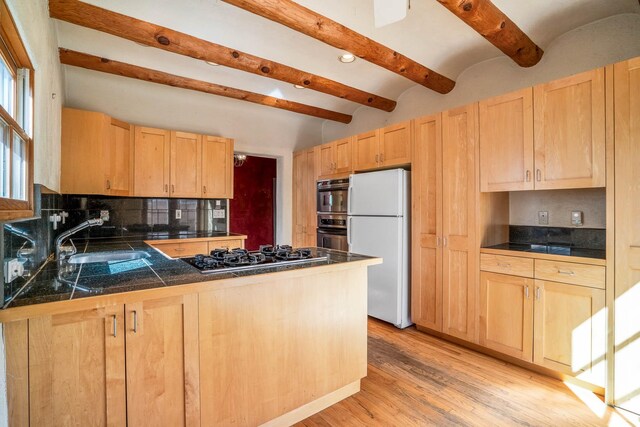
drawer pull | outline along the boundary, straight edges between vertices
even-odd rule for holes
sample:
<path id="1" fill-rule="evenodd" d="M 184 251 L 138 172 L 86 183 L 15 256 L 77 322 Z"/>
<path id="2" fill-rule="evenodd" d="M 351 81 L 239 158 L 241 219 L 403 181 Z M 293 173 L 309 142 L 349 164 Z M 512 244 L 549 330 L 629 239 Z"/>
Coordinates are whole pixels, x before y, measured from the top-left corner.
<path id="1" fill-rule="evenodd" d="M 558 274 L 571 275 L 572 277 L 576 273 L 570 270 L 563 270 L 558 268 L 557 270 Z"/>
<path id="2" fill-rule="evenodd" d="M 542 288 L 538 287 L 536 289 L 536 294 L 535 296 L 536 300 L 540 300 L 541 296 L 541 289 Z"/>
<path id="3" fill-rule="evenodd" d="M 498 266 L 501 267 L 506 268 L 510 268 L 511 266 L 511 264 L 510 263 L 502 262 L 498 262 Z"/>
<path id="4" fill-rule="evenodd" d="M 133 313 L 133 332 L 136 333 L 137 333 L 138 329 L 138 320 L 137 311 L 134 310 L 132 313 Z"/>
<path id="5" fill-rule="evenodd" d="M 528 299 L 529 299 L 529 286 L 525 286 L 525 298 Z"/>
<path id="6" fill-rule="evenodd" d="M 113 337 L 117 337 L 117 316 L 115 315 L 113 315 Z"/>
<path id="7" fill-rule="evenodd" d="M 185 250 L 185 248 L 175 248 L 173 249 L 177 252 L 181 252 Z"/>

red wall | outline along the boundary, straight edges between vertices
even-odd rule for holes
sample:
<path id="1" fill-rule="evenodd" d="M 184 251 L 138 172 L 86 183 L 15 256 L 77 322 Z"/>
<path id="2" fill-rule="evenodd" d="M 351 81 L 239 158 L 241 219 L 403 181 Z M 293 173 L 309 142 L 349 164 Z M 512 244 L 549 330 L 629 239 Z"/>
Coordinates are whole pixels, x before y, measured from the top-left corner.
<path id="1" fill-rule="evenodd" d="M 229 201 L 230 219 L 230 232 L 245 234 L 248 236 L 244 246 L 250 250 L 257 250 L 261 244 L 273 244 L 275 239 L 273 226 L 274 216 L 274 180 L 276 176 L 276 159 L 248 156 L 243 166 L 234 168 L 234 198 Z"/>

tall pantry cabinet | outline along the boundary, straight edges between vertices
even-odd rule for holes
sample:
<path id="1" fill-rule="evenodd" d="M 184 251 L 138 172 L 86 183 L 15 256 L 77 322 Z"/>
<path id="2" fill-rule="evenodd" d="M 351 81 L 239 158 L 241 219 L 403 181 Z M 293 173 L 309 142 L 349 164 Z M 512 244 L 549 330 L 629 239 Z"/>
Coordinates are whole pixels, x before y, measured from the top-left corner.
<path id="1" fill-rule="evenodd" d="M 636 413 L 640 413 L 640 305 L 640 127 L 640 57 L 613 65 L 614 72 L 615 180 L 615 292 L 613 304 L 614 314 L 614 387 L 613 400 L 616 405 Z"/>
<path id="2" fill-rule="evenodd" d="M 478 277 L 478 249 L 476 241 L 477 173 L 478 103 L 445 112 L 441 114 L 415 120 L 416 137 L 414 143 L 413 182 L 413 235 L 421 237 L 413 239 L 412 314 L 413 320 L 417 325 L 432 329 L 469 341 L 476 341 L 476 301 Z"/>
<path id="3" fill-rule="evenodd" d="M 317 238 L 316 231 L 317 227 L 316 192 L 316 182 L 318 178 L 317 157 L 319 154 L 319 149 L 310 148 L 296 152 L 293 156 L 293 239 L 292 243 L 294 247 L 313 246 L 317 246 Z"/>

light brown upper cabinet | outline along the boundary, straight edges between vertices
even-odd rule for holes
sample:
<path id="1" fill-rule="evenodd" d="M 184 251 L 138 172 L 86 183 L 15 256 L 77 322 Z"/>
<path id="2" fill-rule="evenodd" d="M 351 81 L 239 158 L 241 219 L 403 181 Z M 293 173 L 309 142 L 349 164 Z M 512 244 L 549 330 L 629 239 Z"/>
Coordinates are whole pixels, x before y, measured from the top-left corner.
<path id="1" fill-rule="evenodd" d="M 191 133 L 171 131 L 170 181 L 170 193 L 171 197 L 175 197 L 196 198 L 201 196 L 202 188 L 201 182 L 202 174 L 202 136 Z"/>
<path id="2" fill-rule="evenodd" d="M 415 133 L 412 190 L 413 265 L 418 267 L 412 270 L 412 319 L 416 324 L 470 341 L 475 341 L 476 325 L 477 250 L 475 240 L 475 220 L 477 201 L 476 179 L 477 121 L 477 103 L 436 115 L 415 120 Z"/>
<path id="3" fill-rule="evenodd" d="M 134 149 L 134 181 L 135 195 L 145 197 L 167 197 L 171 194 L 169 190 L 170 180 L 171 140 L 171 133 L 167 130 L 135 126 Z"/>
<path id="4" fill-rule="evenodd" d="M 233 198 L 233 167 L 234 139 L 212 136 L 202 136 L 202 198 L 225 198 L 229 199 Z"/>
<path id="5" fill-rule="evenodd" d="M 133 171 L 132 167 L 133 153 L 133 127 L 127 123 L 111 118 L 109 125 L 109 136 L 105 141 L 104 149 L 106 192 L 111 195 L 128 196 L 133 192 Z"/>
<path id="6" fill-rule="evenodd" d="M 405 122 L 355 136 L 353 142 L 353 169 L 357 171 L 405 165 L 411 163 L 412 137 L 412 121 Z"/>
<path id="7" fill-rule="evenodd" d="M 591 71 L 479 102 L 480 139 L 480 170 L 481 188 L 482 192 L 605 187 L 605 121 L 604 68 Z"/>
<path id="8" fill-rule="evenodd" d="M 480 169 L 481 191 L 485 192 L 498 191 L 534 190 L 533 121 L 533 88 L 527 88 L 522 90 L 479 102 L 480 144 Z"/>
<path id="9" fill-rule="evenodd" d="M 61 192 L 68 194 L 103 194 L 125 196 L 132 193 L 131 173 L 132 143 L 129 125 L 101 113 L 67 108 L 62 109 L 61 183 Z"/>
<path id="10" fill-rule="evenodd" d="M 352 172 L 352 139 L 351 137 L 324 144 L 319 147 L 319 178 L 326 178 L 347 175 Z"/>
<path id="11" fill-rule="evenodd" d="M 544 189 L 605 187 L 605 70 L 600 68 L 534 87 L 534 99 L 535 189 Z"/>

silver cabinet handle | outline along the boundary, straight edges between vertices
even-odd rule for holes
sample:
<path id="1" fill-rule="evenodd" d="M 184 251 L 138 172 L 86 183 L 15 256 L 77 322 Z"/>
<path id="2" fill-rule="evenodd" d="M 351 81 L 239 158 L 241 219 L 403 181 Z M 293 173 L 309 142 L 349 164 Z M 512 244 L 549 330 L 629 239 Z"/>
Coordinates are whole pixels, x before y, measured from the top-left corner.
<path id="1" fill-rule="evenodd" d="M 526 170 L 526 182 L 530 182 L 531 180 L 531 172 L 530 170 Z"/>
<path id="2" fill-rule="evenodd" d="M 443 246 L 446 247 L 447 245 L 447 237 L 443 237 Z"/>
<path id="3" fill-rule="evenodd" d="M 540 300 L 541 296 L 541 289 L 542 288 L 538 287 L 536 289 L 536 300 Z"/>
<path id="4" fill-rule="evenodd" d="M 117 316 L 115 315 L 113 315 L 113 337 L 117 337 Z"/>
<path id="5" fill-rule="evenodd" d="M 563 270 L 558 268 L 557 270 L 558 274 L 571 275 L 572 277 L 576 273 L 570 270 Z"/>
<path id="6" fill-rule="evenodd" d="M 206 191 L 206 186 L 203 186 L 203 193 L 206 194 L 207 190 Z"/>
<path id="7" fill-rule="evenodd" d="M 528 299 L 529 299 L 529 286 L 525 286 L 525 298 Z"/>
<path id="8" fill-rule="evenodd" d="M 380 162 L 383 163 L 384 161 L 384 153 L 380 154 Z"/>
<path id="9" fill-rule="evenodd" d="M 172 193 L 175 193 L 175 186 L 173 183 L 171 187 L 172 187 Z"/>
<path id="10" fill-rule="evenodd" d="M 376 158 L 376 163 L 379 163 L 379 154 L 376 154 L 375 160 Z"/>
<path id="11" fill-rule="evenodd" d="M 537 181 L 541 181 L 541 171 L 540 169 L 536 169 L 536 179 Z"/>
<path id="12" fill-rule="evenodd" d="M 111 185 L 110 180 L 107 180 L 106 183 L 106 189 L 109 190 L 111 189 Z"/>
<path id="13" fill-rule="evenodd" d="M 164 187 L 165 192 L 168 192 L 168 184 L 165 184 Z"/>
<path id="14" fill-rule="evenodd" d="M 436 247 L 440 247 L 441 243 L 441 237 L 438 236 L 436 239 Z"/>
<path id="15" fill-rule="evenodd" d="M 138 327 L 138 320 L 137 311 L 134 310 L 133 313 L 133 332 L 136 333 L 137 333 Z"/>

